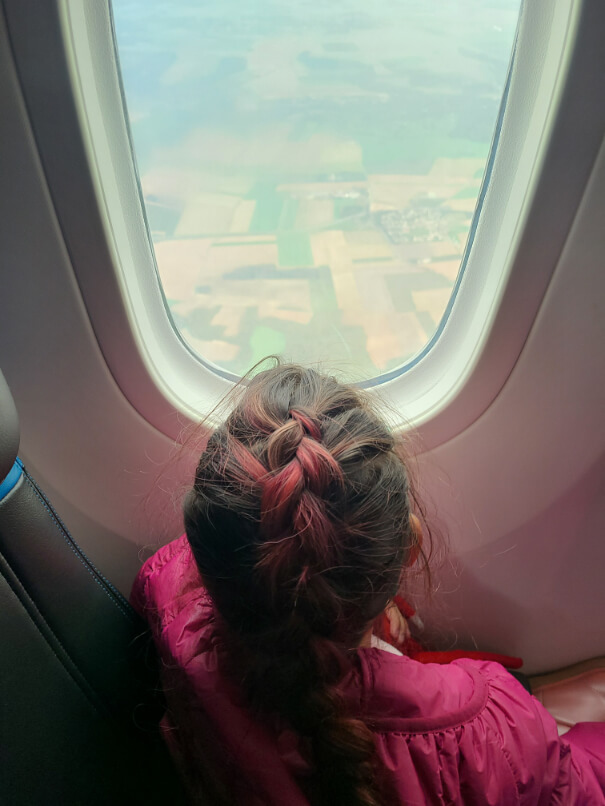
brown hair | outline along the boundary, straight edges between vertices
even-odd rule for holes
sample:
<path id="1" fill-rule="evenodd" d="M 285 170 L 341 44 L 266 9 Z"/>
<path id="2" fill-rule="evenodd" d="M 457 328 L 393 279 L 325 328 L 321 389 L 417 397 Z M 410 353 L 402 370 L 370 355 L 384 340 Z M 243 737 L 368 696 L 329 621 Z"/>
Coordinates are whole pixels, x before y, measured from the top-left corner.
<path id="1" fill-rule="evenodd" d="M 401 438 L 394 435 L 376 412 L 367 393 L 300 365 L 282 365 L 260 373 L 248 383 L 227 420 L 212 433 L 197 468 L 194 485 L 185 502 L 186 533 L 205 585 L 215 604 L 222 628 L 228 673 L 236 678 L 252 708 L 284 718 L 303 739 L 314 775 L 306 790 L 311 802 L 375 806 L 386 796 L 371 731 L 360 716 L 349 712 L 337 686 L 354 661 L 356 648 L 370 625 L 397 592 L 406 560 L 420 549 L 410 517 L 414 503 Z"/>

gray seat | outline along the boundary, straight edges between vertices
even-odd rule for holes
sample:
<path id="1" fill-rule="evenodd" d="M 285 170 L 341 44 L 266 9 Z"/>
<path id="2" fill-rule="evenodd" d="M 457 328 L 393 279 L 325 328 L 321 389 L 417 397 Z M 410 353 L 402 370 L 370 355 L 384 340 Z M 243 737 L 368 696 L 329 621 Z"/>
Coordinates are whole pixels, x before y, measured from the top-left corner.
<path id="1" fill-rule="evenodd" d="M 47 499 L 17 457 L 19 441 L 18 419 L 10 392 L 0 372 L 0 802 L 9 806 L 37 806 L 83 804 L 176 804 L 184 802 L 181 788 L 156 727 L 162 708 L 151 693 L 157 680 L 145 626 L 126 600 L 92 564 L 71 537 Z"/>

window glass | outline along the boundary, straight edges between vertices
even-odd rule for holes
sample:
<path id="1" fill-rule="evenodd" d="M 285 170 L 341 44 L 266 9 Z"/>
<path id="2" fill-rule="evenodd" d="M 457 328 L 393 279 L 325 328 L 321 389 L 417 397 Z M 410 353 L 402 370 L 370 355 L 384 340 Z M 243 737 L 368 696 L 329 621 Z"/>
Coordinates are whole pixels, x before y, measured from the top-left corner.
<path id="1" fill-rule="evenodd" d="M 215 3 L 186 0 L 113 0 L 117 47 L 146 216 L 165 297 L 175 325 L 191 348 L 207 361 L 238 375 L 270 352 L 303 362 L 319 361 L 348 370 L 351 377 L 370 379 L 402 365 L 426 346 L 441 321 L 459 271 L 496 125 L 517 25 L 520 0 L 335 0 L 327 3 L 316 0 L 221 0 Z"/>

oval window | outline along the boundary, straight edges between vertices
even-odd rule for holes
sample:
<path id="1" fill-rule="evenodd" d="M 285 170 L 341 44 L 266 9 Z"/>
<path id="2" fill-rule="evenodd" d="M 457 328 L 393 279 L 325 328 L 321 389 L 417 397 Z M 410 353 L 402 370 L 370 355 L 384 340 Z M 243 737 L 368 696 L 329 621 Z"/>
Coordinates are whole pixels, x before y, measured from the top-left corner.
<path id="1" fill-rule="evenodd" d="M 520 0 L 462 0 L 450 3 L 380 0 L 371 4 L 348 0 L 337 4 L 227 1 L 213 4 L 185 1 L 113 0 L 116 41 L 145 213 L 166 301 L 174 324 L 194 352 L 221 369 L 239 376 L 264 355 L 277 352 L 292 360 L 337 365 L 355 379 L 371 379 L 398 368 L 428 345 L 445 314 L 461 265 L 495 133 L 515 37 Z"/>

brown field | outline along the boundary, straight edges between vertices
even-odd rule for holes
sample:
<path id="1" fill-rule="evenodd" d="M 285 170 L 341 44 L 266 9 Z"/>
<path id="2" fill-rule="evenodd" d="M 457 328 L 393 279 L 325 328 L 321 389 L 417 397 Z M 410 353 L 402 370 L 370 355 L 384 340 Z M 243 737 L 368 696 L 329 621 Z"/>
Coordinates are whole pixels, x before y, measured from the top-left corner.
<path id="1" fill-rule="evenodd" d="M 207 254 L 213 242 L 209 239 L 193 239 L 189 240 L 172 240 L 155 243 L 155 251 L 157 264 L 165 295 L 168 299 L 177 300 L 189 300 L 195 295 L 195 288 L 199 281 L 199 277 L 203 275 L 207 260 Z"/>
<path id="2" fill-rule="evenodd" d="M 234 233 L 247 233 L 256 207 L 256 200 L 252 199 L 248 200 L 243 198 L 235 208 L 230 231 Z"/>
<path id="3" fill-rule="evenodd" d="M 188 202 L 175 229 L 175 237 L 180 238 L 231 231 L 231 227 L 236 207 L 240 201 L 238 197 L 225 194 L 213 193 L 200 193 Z"/>
<path id="4" fill-rule="evenodd" d="M 328 199 L 318 199 L 302 198 L 299 205 L 294 226 L 298 229 L 314 229 L 331 224 L 334 218 L 334 205 L 332 200 Z"/>
<path id="5" fill-rule="evenodd" d="M 261 265 L 276 265 L 278 258 L 277 245 L 273 243 L 260 243 L 256 245 L 251 244 L 247 237 L 245 245 L 216 246 L 209 251 L 205 268 L 205 279 L 214 279 L 242 266 Z M 267 240 L 267 236 L 262 240 Z"/>
<path id="6" fill-rule="evenodd" d="M 431 289 L 411 292 L 415 307 L 419 311 L 426 311 L 431 317 L 436 326 L 441 319 L 451 295 L 451 288 L 444 288 L 442 289 Z"/>

